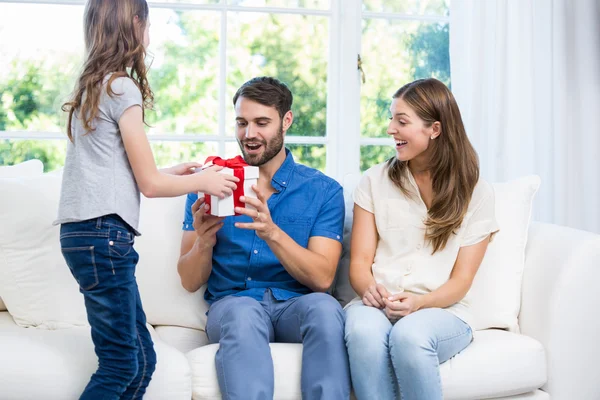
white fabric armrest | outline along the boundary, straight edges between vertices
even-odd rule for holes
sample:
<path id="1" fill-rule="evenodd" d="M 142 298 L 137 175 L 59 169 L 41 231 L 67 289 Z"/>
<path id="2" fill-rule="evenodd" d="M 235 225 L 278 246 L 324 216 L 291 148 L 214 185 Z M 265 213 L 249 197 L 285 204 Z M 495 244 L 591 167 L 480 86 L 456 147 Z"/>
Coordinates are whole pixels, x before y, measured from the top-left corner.
<path id="1" fill-rule="evenodd" d="M 523 279 L 521 312 L 519 318 L 522 333 L 538 340 L 543 344 L 547 352 L 548 374 L 548 381 L 544 388 L 555 400 L 580 399 L 600 399 L 600 382 L 597 378 L 598 370 L 597 364 L 600 359 L 600 318 L 598 318 L 600 307 L 600 235 L 551 224 L 533 223 L 530 229 L 526 255 L 526 262 Z"/>

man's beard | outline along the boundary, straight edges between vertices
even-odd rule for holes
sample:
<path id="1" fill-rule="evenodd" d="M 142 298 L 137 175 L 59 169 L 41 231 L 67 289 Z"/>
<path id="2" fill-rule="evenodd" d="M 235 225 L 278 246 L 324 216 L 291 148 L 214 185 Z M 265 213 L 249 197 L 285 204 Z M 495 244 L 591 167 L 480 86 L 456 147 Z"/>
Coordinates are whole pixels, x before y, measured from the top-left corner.
<path id="1" fill-rule="evenodd" d="M 238 140 L 238 143 L 242 152 L 244 159 L 249 166 L 261 166 L 273 159 L 281 150 L 284 144 L 283 132 L 282 125 L 281 125 L 277 136 L 269 142 L 256 140 L 246 140 L 242 141 Z M 249 155 L 246 153 L 244 145 L 248 143 L 260 143 L 264 149 L 262 155 Z"/>

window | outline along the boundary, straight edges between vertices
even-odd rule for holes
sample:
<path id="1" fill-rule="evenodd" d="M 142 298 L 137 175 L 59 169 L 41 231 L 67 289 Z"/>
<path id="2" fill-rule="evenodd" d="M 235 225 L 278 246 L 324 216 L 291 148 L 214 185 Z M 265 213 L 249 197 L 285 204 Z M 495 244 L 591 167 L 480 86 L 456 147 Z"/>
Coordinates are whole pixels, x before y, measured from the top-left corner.
<path id="1" fill-rule="evenodd" d="M 148 60 L 151 65 L 149 80 L 155 95 L 155 110 L 148 113 L 150 127 L 147 132 L 158 164 L 164 166 L 190 160 L 200 161 L 212 154 L 231 156 L 238 153 L 231 100 L 236 89 L 246 80 L 259 75 L 275 76 L 288 84 L 293 92 L 295 121 L 286 138 L 286 143 L 298 161 L 319 169 L 341 180 L 345 174 L 367 168 L 389 157 L 393 150 L 392 141 L 386 138 L 387 112 L 391 96 L 400 85 L 416 78 L 434 76 L 449 84 L 448 39 L 448 0 L 407 0 L 402 2 L 378 0 L 150 0 L 151 38 Z M 29 158 L 41 158 L 49 171 L 63 166 L 66 144 L 64 130 L 66 117 L 59 109 L 72 89 L 82 60 L 83 48 L 82 18 L 84 1 L 69 0 L 8 2 L 0 0 L 0 117 L 0 165 L 16 163 Z M 357 62 L 359 53 L 366 81 L 361 85 Z M 30 35 L 31 26 L 36 28 L 37 35 Z"/>

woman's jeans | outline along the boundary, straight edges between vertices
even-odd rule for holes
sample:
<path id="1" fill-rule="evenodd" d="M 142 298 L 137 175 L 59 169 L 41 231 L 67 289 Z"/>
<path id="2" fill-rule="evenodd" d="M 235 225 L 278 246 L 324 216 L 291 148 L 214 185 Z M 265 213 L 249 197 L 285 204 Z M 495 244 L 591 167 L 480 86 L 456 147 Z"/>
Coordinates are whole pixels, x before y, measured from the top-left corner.
<path id="1" fill-rule="evenodd" d="M 133 249 L 134 237 L 133 230 L 122 219 L 115 215 L 109 215 L 86 221 L 62 224 L 60 232 L 61 251 L 72 274 L 79 284 L 80 290 L 83 295 L 92 337 L 99 365 L 80 398 L 86 400 L 141 399 L 145 392 L 155 368 L 156 356 L 150 334 L 146 326 L 146 317 L 143 310 L 134 273 L 139 258 L 137 252 Z"/>
<path id="2" fill-rule="evenodd" d="M 454 356 L 472 342 L 472 332 L 470 326 L 454 315 L 442 309 L 423 309 L 402 318 L 394 323 L 390 322 L 382 310 L 361 303 L 350 306 L 346 311 L 345 339 L 349 354 L 351 376 L 355 394 L 358 400 L 376 399 L 381 400 L 393 399 L 412 400 L 439 400 L 443 398 L 439 369 L 439 365 Z"/>

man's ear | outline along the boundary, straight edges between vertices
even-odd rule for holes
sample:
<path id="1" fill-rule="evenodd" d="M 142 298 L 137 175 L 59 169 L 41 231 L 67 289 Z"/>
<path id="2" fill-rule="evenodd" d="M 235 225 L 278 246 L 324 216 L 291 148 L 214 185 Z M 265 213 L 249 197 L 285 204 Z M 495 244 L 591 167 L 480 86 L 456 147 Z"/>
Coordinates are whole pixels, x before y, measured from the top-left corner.
<path id="1" fill-rule="evenodd" d="M 293 114 L 291 110 L 290 110 L 283 116 L 283 119 L 282 128 L 285 133 L 291 126 L 293 122 Z"/>

